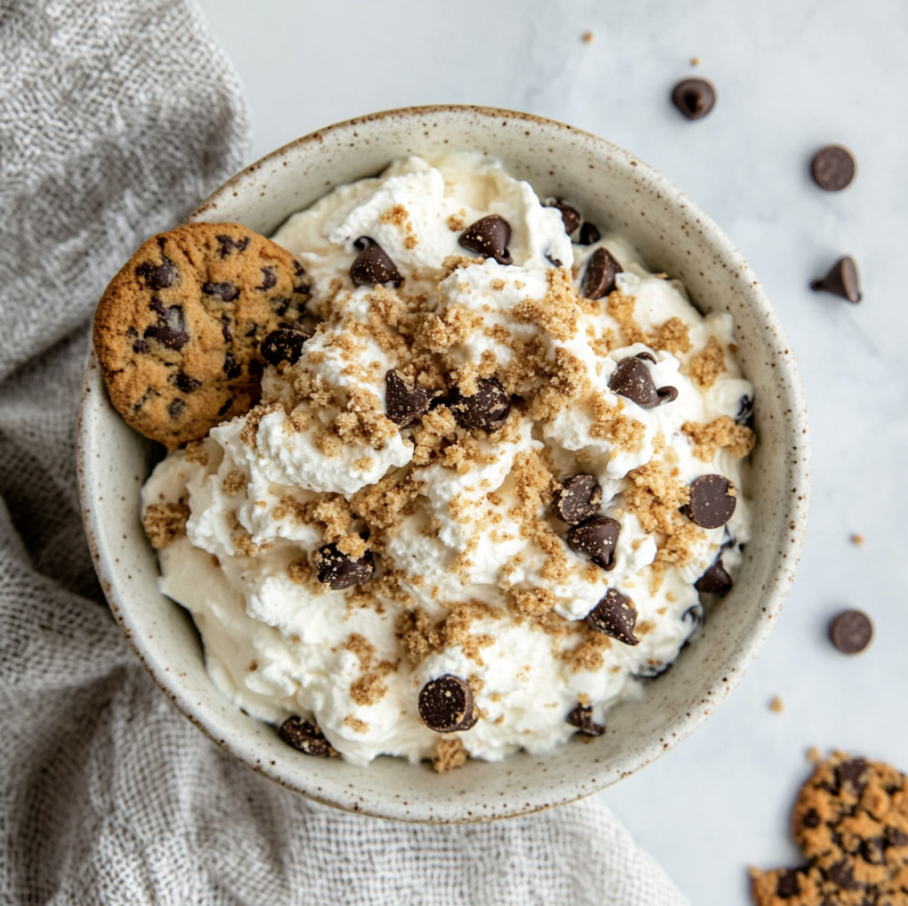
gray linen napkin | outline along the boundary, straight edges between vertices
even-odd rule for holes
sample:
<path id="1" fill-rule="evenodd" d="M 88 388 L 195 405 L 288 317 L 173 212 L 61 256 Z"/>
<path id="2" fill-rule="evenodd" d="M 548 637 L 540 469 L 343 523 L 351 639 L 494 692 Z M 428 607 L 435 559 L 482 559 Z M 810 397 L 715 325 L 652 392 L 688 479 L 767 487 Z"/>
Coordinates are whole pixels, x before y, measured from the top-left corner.
<path id="1" fill-rule="evenodd" d="M 240 166 L 248 147 L 248 117 L 240 85 L 194 6 L 182 0 L 0 0 L 0 515 L 0 902 L 15 904 L 285 904 L 606 904 L 637 906 L 688 902 L 602 805 L 590 800 L 530 817 L 490 825 L 429 827 L 372 820 L 313 805 L 236 763 L 180 715 L 139 666 L 102 601 L 81 526 L 74 462 L 77 403 L 89 341 L 87 322 L 104 285 L 144 237 L 178 222 L 197 201 Z"/>

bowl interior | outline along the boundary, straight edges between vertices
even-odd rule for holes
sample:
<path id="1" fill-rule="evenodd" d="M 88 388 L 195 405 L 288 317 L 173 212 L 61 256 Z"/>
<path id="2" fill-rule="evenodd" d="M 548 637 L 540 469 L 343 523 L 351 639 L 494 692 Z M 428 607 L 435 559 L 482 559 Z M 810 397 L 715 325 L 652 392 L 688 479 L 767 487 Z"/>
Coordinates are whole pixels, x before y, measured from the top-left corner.
<path id="1" fill-rule="evenodd" d="M 317 800 L 351 810 L 397 819 L 446 822 L 506 817 L 569 801 L 603 788 L 647 764 L 692 732 L 730 691 L 759 650 L 780 609 L 797 564 L 806 518 L 809 477 L 806 409 L 794 363 L 771 305 L 744 259 L 712 221 L 671 184 L 633 156 L 599 138 L 533 116 L 480 108 L 441 107 L 396 111 L 344 123 L 299 140 L 248 168 L 220 189 L 191 216 L 198 221 L 238 221 L 266 235 L 335 186 L 380 172 L 394 157 L 472 148 L 501 159 L 512 174 L 528 180 L 540 195 L 554 195 L 575 201 L 601 228 L 618 230 L 639 249 L 651 267 L 682 280 L 701 311 L 726 310 L 734 314 L 741 365 L 756 388 L 756 426 L 759 442 L 753 456 L 749 494 L 754 499 L 754 535 L 734 590 L 708 614 L 702 636 L 665 675 L 649 683 L 643 701 L 622 705 L 611 713 L 607 732 L 597 740 L 575 740 L 543 757 L 520 754 L 499 763 L 471 762 L 443 776 L 394 758 L 381 758 L 364 770 L 339 761 L 307 758 L 281 744 L 274 729 L 248 717 L 222 697 L 207 676 L 201 644 L 188 614 L 157 591 L 158 563 L 140 525 L 139 490 L 159 454 L 154 445 L 126 426 L 109 403 L 94 356 L 87 370 L 80 425 L 80 477 L 87 528 L 102 584 L 121 626 L 150 672 L 177 705 L 218 743 L 267 776 Z"/>

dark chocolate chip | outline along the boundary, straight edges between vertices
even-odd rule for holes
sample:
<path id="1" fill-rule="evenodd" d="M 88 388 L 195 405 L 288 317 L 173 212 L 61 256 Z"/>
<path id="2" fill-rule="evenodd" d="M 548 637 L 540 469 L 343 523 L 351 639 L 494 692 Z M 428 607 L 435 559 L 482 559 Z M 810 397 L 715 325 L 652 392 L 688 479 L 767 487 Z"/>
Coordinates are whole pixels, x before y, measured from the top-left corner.
<path id="1" fill-rule="evenodd" d="M 897 828 L 891 827 L 887 827 L 885 833 L 887 842 L 890 846 L 903 847 L 908 845 L 908 836 L 904 832 Z"/>
<path id="2" fill-rule="evenodd" d="M 231 398 L 230 398 L 222 405 L 217 414 L 219 417 L 224 415 L 232 406 L 235 401 Z"/>
<path id="3" fill-rule="evenodd" d="M 308 293 L 311 287 L 308 279 L 302 279 L 306 277 L 306 272 L 301 263 L 295 260 L 293 263 L 295 279 L 293 284 L 295 293 L 301 294 Z"/>
<path id="4" fill-rule="evenodd" d="M 604 726 L 593 721 L 593 710 L 591 706 L 585 706 L 578 704 L 567 716 L 566 720 L 568 724 L 579 729 L 584 736 L 596 737 L 600 736 L 606 731 Z"/>
<path id="5" fill-rule="evenodd" d="M 132 405 L 131 409 L 134 414 L 138 413 L 147 401 L 155 395 L 154 391 L 149 388 L 143 395 L 143 396 Z"/>
<path id="6" fill-rule="evenodd" d="M 697 120 L 709 114 L 714 107 L 717 98 L 715 88 L 709 81 L 699 78 L 689 78 L 678 82 L 673 89 L 671 97 L 673 103 L 680 112 L 689 120 Z"/>
<path id="7" fill-rule="evenodd" d="M 354 559 L 338 550 L 337 546 L 333 543 L 324 546 L 319 549 L 315 557 L 318 581 L 329 585 L 333 589 L 337 590 L 359 585 L 367 581 L 372 577 L 374 570 L 374 562 L 371 550 L 366 550 L 362 558 Z"/>
<path id="8" fill-rule="evenodd" d="M 217 235 L 216 238 L 219 244 L 220 250 L 220 255 L 222 258 L 227 257 L 234 249 L 239 253 L 244 251 L 248 247 L 250 240 L 248 236 L 238 241 L 227 235 Z"/>
<path id="9" fill-rule="evenodd" d="M 601 486 L 594 476 L 589 474 L 577 474 L 562 481 L 553 493 L 552 507 L 558 518 L 571 525 L 576 525 L 597 515 L 602 499 Z"/>
<path id="10" fill-rule="evenodd" d="M 663 387 L 658 388 L 656 392 L 659 398 L 660 404 L 673 402 L 678 396 L 678 390 L 672 386 L 668 385 Z"/>
<path id="11" fill-rule="evenodd" d="M 562 267 L 562 263 L 560 259 L 551 257 L 547 252 L 545 257 L 553 267 L 559 268 Z"/>
<path id="12" fill-rule="evenodd" d="M 228 351 L 225 355 L 225 360 L 223 368 L 223 371 L 227 378 L 232 380 L 240 376 L 242 372 L 242 366 L 236 359 L 232 352 Z"/>
<path id="13" fill-rule="evenodd" d="M 873 837 L 861 841 L 860 851 L 862 858 L 867 862 L 871 864 L 882 864 L 885 860 L 885 840 L 881 837 Z"/>
<path id="14" fill-rule="evenodd" d="M 167 409 L 169 418 L 174 421 L 178 420 L 183 414 L 186 408 L 186 402 L 179 398 L 175 398 L 168 406 Z"/>
<path id="15" fill-rule="evenodd" d="M 870 619 L 864 612 L 854 609 L 849 609 L 838 614 L 831 622 L 828 630 L 830 639 L 835 647 L 844 654 L 855 654 L 861 652 L 870 644 L 873 634 L 873 625 Z"/>
<path id="16" fill-rule="evenodd" d="M 459 388 L 455 386 L 448 394 L 446 403 L 459 426 L 468 429 L 483 429 L 491 432 L 499 428 L 510 411 L 510 398 L 496 377 L 477 380 L 478 390 L 473 396 L 463 396 Z"/>
<path id="17" fill-rule="evenodd" d="M 586 222 L 582 224 L 579 237 L 579 244 L 585 246 L 593 244 L 599 241 L 601 237 L 600 232 L 596 225 L 590 222 Z"/>
<path id="18" fill-rule="evenodd" d="M 818 827 L 821 822 L 819 814 L 815 809 L 811 808 L 805 812 L 802 821 L 803 827 L 810 829 Z"/>
<path id="19" fill-rule="evenodd" d="M 276 366 L 283 362 L 295 363 L 302 355 L 305 342 L 309 339 L 309 335 L 301 331 L 288 328 L 280 328 L 268 334 L 262 342 L 260 348 L 261 356 L 271 365 Z"/>
<path id="20" fill-rule="evenodd" d="M 616 289 L 616 276 L 622 272 L 622 267 L 606 248 L 600 247 L 593 252 L 587 260 L 583 278 L 581 284 L 581 294 L 588 299 L 598 299 L 608 295 Z"/>
<path id="21" fill-rule="evenodd" d="M 196 390 L 201 386 L 202 382 L 189 376 L 182 372 L 179 372 L 176 377 L 176 385 L 181 391 L 188 394 Z"/>
<path id="22" fill-rule="evenodd" d="M 856 263 L 852 257 L 848 256 L 840 257 L 826 275 L 811 282 L 810 288 L 815 291 L 825 291 L 839 296 L 854 304 L 860 303 L 862 296 Z"/>
<path id="23" fill-rule="evenodd" d="M 865 774 L 869 766 L 864 759 L 858 758 L 839 764 L 835 769 L 836 781 L 839 793 L 846 784 L 850 785 L 856 796 L 860 797 L 867 785 Z"/>
<path id="24" fill-rule="evenodd" d="M 736 497 L 728 493 L 735 487 L 727 478 L 718 474 L 709 474 L 697 478 L 690 486 L 690 503 L 683 508 L 685 513 L 696 525 L 709 529 L 721 527 L 730 519 L 736 509 Z"/>
<path id="25" fill-rule="evenodd" d="M 624 359 L 619 363 L 609 380 L 609 388 L 614 392 L 629 399 L 642 408 L 652 408 L 658 406 L 661 401 L 649 370 L 640 358 L 633 356 Z"/>
<path id="26" fill-rule="evenodd" d="M 277 282 L 277 268 L 273 266 L 260 267 L 263 276 L 262 279 L 262 284 L 255 289 L 265 291 L 274 287 Z"/>
<path id="27" fill-rule="evenodd" d="M 466 681 L 452 674 L 447 674 L 427 683 L 420 691 L 418 702 L 419 715 L 425 725 L 436 732 L 444 733 L 467 730 L 474 726 L 478 718 L 475 714 L 474 698 L 469 685 Z"/>
<path id="28" fill-rule="evenodd" d="M 859 890 L 861 885 L 856 882 L 853 875 L 853 869 L 847 860 L 843 859 L 833 864 L 826 870 L 827 877 L 844 890 Z"/>
<path id="29" fill-rule="evenodd" d="M 359 252 L 350 269 L 350 276 L 356 286 L 365 285 L 370 286 L 391 283 L 398 287 L 403 281 L 403 277 L 392 260 L 376 242 L 368 237 L 361 237 L 355 241 L 355 245 Z"/>
<path id="30" fill-rule="evenodd" d="M 621 523 L 611 517 L 597 516 L 569 530 L 565 536 L 568 544 L 573 550 L 587 555 L 601 568 L 608 571 L 616 566 L 615 551 Z"/>
<path id="31" fill-rule="evenodd" d="M 251 322 L 251 325 L 244 335 L 244 337 L 248 338 L 255 337 L 259 331 L 259 326 L 256 322 Z"/>
<path id="32" fill-rule="evenodd" d="M 779 898 L 784 899 L 789 899 L 800 894 L 800 889 L 798 876 L 799 872 L 795 869 L 789 869 L 779 876 L 777 883 L 776 893 Z"/>
<path id="33" fill-rule="evenodd" d="M 739 404 L 739 410 L 734 419 L 736 424 L 741 425 L 748 425 L 752 424 L 754 408 L 753 401 L 751 397 L 745 395 L 741 397 Z"/>
<path id="34" fill-rule="evenodd" d="M 328 757 L 331 753 L 330 745 L 318 727 L 310 722 L 303 720 L 299 717 L 294 716 L 286 719 L 282 724 L 279 730 L 280 738 L 286 743 L 307 755 L 319 757 Z"/>
<path id="35" fill-rule="evenodd" d="M 551 206 L 559 210 L 561 214 L 566 233 L 570 236 L 577 228 L 580 225 L 581 217 L 580 213 L 574 207 L 559 199 L 554 202 Z"/>
<path id="36" fill-rule="evenodd" d="M 814 156 L 811 163 L 811 174 L 816 184 L 821 188 L 827 191 L 839 191 L 850 185 L 856 175 L 856 164 L 852 153 L 845 147 L 834 145 L 822 147 Z"/>
<path id="37" fill-rule="evenodd" d="M 415 383 L 411 383 L 403 378 L 399 373 L 392 369 L 386 373 L 386 414 L 390 420 L 401 427 L 405 427 L 417 419 L 428 410 L 430 401 L 427 393 Z"/>
<path id="38" fill-rule="evenodd" d="M 463 248 L 481 255 L 485 258 L 493 257 L 499 264 L 508 265 L 513 263 L 508 247 L 511 235 L 511 228 L 508 222 L 500 216 L 492 214 L 480 219 L 468 227 L 460 236 L 459 243 Z"/>
<path id="39" fill-rule="evenodd" d="M 222 333 L 224 340 L 228 343 L 232 341 L 232 332 L 229 324 L 226 320 L 222 322 Z"/>
<path id="40" fill-rule="evenodd" d="M 733 580 L 725 569 L 720 557 L 707 569 L 695 583 L 694 587 L 698 592 L 723 596 L 733 587 Z"/>
<path id="41" fill-rule="evenodd" d="M 170 287 L 175 282 L 177 275 L 177 270 L 173 263 L 162 253 L 162 265 L 156 265 L 150 262 L 144 262 L 137 266 L 135 270 L 137 277 L 144 281 L 148 288 L 155 291 Z"/>
<path id="42" fill-rule="evenodd" d="M 261 377 L 264 371 L 264 363 L 255 357 L 248 362 L 248 371 L 250 375 L 259 378 Z"/>
<path id="43" fill-rule="evenodd" d="M 631 646 L 637 645 L 640 641 L 633 634 L 637 616 L 637 612 L 631 599 L 614 589 L 609 589 L 606 594 L 596 606 L 586 617 L 586 623 L 590 628 Z"/>
<path id="44" fill-rule="evenodd" d="M 202 284 L 202 292 L 207 295 L 215 296 L 226 302 L 231 302 L 237 299 L 240 291 L 233 283 L 225 281 L 218 283 L 207 282 Z"/>
<path id="45" fill-rule="evenodd" d="M 148 351 L 149 347 L 147 342 L 142 339 L 137 339 L 133 344 L 133 351 L 136 353 L 144 353 Z"/>
<path id="46" fill-rule="evenodd" d="M 657 360 L 651 352 L 645 351 L 636 354 L 635 358 L 643 360 L 647 360 L 656 365 Z"/>
<path id="47" fill-rule="evenodd" d="M 145 330 L 143 335 L 145 339 L 153 339 L 160 343 L 167 348 L 177 350 L 183 347 L 189 340 L 182 306 L 178 305 L 166 307 L 158 297 L 152 297 L 151 307 L 159 316 L 157 323 Z"/>

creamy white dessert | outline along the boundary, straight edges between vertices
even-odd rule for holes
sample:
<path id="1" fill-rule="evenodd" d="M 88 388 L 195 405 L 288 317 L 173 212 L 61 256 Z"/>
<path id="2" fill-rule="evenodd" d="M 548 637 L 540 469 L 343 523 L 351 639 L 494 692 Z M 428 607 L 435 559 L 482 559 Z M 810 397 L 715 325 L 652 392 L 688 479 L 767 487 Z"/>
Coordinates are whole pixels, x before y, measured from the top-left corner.
<path id="1" fill-rule="evenodd" d="M 751 526 L 743 463 L 755 440 L 746 424 L 754 391 L 739 370 L 730 314 L 700 315 L 677 282 L 648 272 L 620 236 L 574 245 L 565 226 L 578 233 L 575 212 L 545 205 L 530 187 L 481 154 L 452 154 L 436 160 L 396 161 L 382 176 L 341 187 L 286 222 L 272 238 L 299 258 L 311 278 L 314 334 L 283 361 L 265 367 L 260 405 L 161 461 L 141 493 L 146 527 L 160 554 L 161 591 L 190 610 L 202 636 L 210 676 L 227 697 L 255 717 L 278 725 L 299 716 L 296 729 L 359 766 L 384 753 L 449 768 L 469 757 L 498 760 L 522 748 L 540 754 L 580 731 L 597 736 L 615 704 L 641 694 L 642 680 L 666 670 L 700 623 L 700 591 L 724 593 L 737 572 Z"/>

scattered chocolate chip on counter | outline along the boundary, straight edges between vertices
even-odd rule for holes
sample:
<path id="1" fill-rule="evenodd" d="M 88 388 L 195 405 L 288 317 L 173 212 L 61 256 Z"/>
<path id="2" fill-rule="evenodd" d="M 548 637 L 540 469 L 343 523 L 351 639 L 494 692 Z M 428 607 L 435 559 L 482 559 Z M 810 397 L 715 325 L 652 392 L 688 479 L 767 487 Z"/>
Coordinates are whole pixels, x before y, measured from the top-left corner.
<path id="1" fill-rule="evenodd" d="M 848 256 L 840 257 L 826 275 L 811 282 L 810 288 L 815 291 L 825 291 L 839 296 L 854 304 L 860 303 L 862 296 L 856 263 L 852 257 Z"/>
<path id="2" fill-rule="evenodd" d="M 452 674 L 447 674 L 427 683 L 420 691 L 418 702 L 419 715 L 425 725 L 436 732 L 444 733 L 469 730 L 477 722 L 478 716 L 475 712 L 474 697 L 469 685 L 466 681 Z"/>
<path id="3" fill-rule="evenodd" d="M 830 640 L 839 651 L 845 654 L 856 654 L 865 650 L 871 642 L 873 635 L 873 624 L 869 617 L 862 611 L 855 609 L 848 609 L 835 616 L 829 625 L 828 632 Z"/>
<path id="4" fill-rule="evenodd" d="M 811 163 L 811 174 L 816 184 L 825 191 L 841 191 L 853 182 L 856 174 L 856 163 L 853 155 L 846 147 L 835 145 L 822 147 L 814 156 Z"/>
<path id="5" fill-rule="evenodd" d="M 697 120 L 704 117 L 710 113 L 715 105 L 717 98 L 715 87 L 707 80 L 700 78 L 690 78 L 679 81 L 674 87 L 671 97 L 673 103 L 687 120 Z"/>

